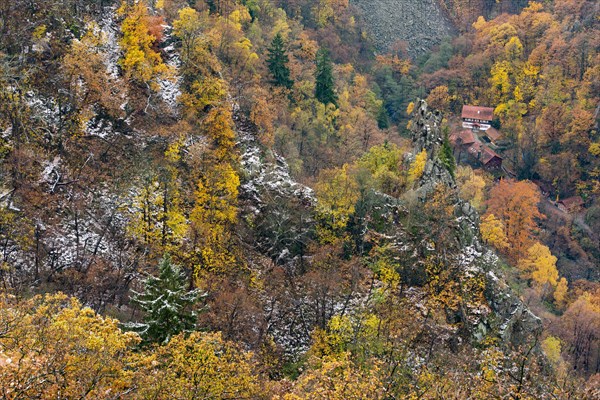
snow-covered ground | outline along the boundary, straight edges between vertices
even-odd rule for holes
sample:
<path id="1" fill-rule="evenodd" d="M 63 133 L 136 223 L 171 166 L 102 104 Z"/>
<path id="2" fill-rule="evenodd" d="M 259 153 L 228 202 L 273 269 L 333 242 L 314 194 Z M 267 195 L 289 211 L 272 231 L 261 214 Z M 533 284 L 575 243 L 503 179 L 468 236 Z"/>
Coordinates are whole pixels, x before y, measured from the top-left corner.
<path id="1" fill-rule="evenodd" d="M 303 200 L 303 203 L 310 205 L 316 204 L 316 199 L 312 189 L 295 181 L 290 174 L 289 167 L 284 158 L 276 154 L 274 156 L 275 162 L 271 162 L 265 161 L 264 152 L 249 124 L 241 113 L 237 104 L 233 104 L 233 118 L 236 123 L 238 138 L 238 145 L 241 150 L 241 164 L 247 178 L 240 188 L 259 204 L 261 203 L 260 192 L 264 190 L 277 193 L 283 196 L 293 196 Z"/>
<path id="2" fill-rule="evenodd" d="M 121 50 L 118 42 L 119 34 L 119 28 L 116 22 L 115 8 L 107 8 L 103 17 L 100 22 L 100 31 L 101 39 L 103 43 L 102 48 L 103 54 L 105 55 L 104 60 L 107 72 L 112 79 L 119 79 L 119 69 L 118 62 L 121 55 Z"/>
<path id="3" fill-rule="evenodd" d="M 174 72 L 174 76 L 170 77 L 171 79 L 158 78 L 158 84 L 160 88 L 159 93 L 159 97 L 168 105 L 172 112 L 176 113 L 177 109 L 178 99 L 181 94 L 181 78 L 178 72 L 181 65 L 181 61 L 173 43 L 172 32 L 172 27 L 168 25 L 163 25 L 164 33 L 163 39 L 161 44 L 166 46 L 162 49 L 164 54 L 164 61 Z"/>

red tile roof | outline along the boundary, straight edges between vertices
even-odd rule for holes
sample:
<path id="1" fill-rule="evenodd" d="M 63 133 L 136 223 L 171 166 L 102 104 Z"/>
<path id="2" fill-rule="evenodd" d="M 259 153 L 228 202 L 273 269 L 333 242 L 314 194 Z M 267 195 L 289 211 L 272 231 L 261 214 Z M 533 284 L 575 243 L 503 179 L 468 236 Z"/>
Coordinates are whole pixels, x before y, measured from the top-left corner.
<path id="1" fill-rule="evenodd" d="M 492 127 L 491 127 L 485 131 L 486 136 L 493 142 L 497 141 L 501 136 L 502 138 L 502 133 L 500 132 L 496 129 Z"/>
<path id="2" fill-rule="evenodd" d="M 468 149 L 468 152 L 473 156 L 476 158 L 478 158 L 478 154 L 480 151 L 482 146 L 480 142 L 475 142 L 475 143 L 471 145 Z"/>
<path id="3" fill-rule="evenodd" d="M 468 148 L 468 152 L 475 158 L 485 165 L 486 165 L 495 158 L 499 159 L 501 162 L 502 157 L 492 150 L 479 142 L 476 142 Z"/>
<path id="4" fill-rule="evenodd" d="M 454 132 L 449 138 L 452 143 L 455 144 L 457 143 L 458 139 L 460 139 L 460 144 L 462 145 L 466 145 L 471 144 L 476 142 L 476 139 L 474 133 L 470 130 L 466 129 L 459 132 Z"/>
<path id="5" fill-rule="evenodd" d="M 487 164 L 495 158 L 497 158 L 502 161 L 502 157 L 492 150 L 486 146 L 481 146 L 482 148 L 482 154 L 481 158 L 485 166 Z"/>
<path id="6" fill-rule="evenodd" d="M 481 120 L 492 121 L 493 117 L 494 109 L 489 107 L 482 107 L 476 106 L 464 105 L 462 109 L 462 119 L 477 119 Z"/>

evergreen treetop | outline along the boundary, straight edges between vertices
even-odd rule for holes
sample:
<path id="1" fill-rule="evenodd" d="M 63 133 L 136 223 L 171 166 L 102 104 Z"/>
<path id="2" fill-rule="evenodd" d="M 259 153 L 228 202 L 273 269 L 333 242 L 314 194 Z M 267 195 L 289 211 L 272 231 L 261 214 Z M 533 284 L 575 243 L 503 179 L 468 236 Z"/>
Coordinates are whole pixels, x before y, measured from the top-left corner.
<path id="1" fill-rule="evenodd" d="M 268 49 L 269 56 L 268 54 L 267 64 L 272 76 L 272 83 L 278 86 L 289 88 L 293 87 L 293 81 L 290 77 L 290 71 L 287 65 L 289 61 L 289 57 L 286 53 L 284 41 L 280 33 L 277 33 L 273 39 L 271 45 Z"/>
<path id="2" fill-rule="evenodd" d="M 322 48 L 317 52 L 316 60 L 315 87 L 315 96 L 321 103 L 326 104 L 330 103 L 336 106 L 338 98 L 336 93 L 334 91 L 334 87 L 333 66 L 330 58 L 329 53 L 326 49 Z"/>
<path id="3" fill-rule="evenodd" d="M 447 169 L 452 177 L 456 176 L 455 175 L 456 163 L 450 143 L 449 138 L 448 129 L 449 128 L 445 127 L 444 132 L 444 137 L 442 145 L 440 150 L 439 157 L 440 159 Z"/>
<path id="4" fill-rule="evenodd" d="M 167 344 L 172 336 L 182 332 L 194 330 L 196 326 L 196 313 L 190 309 L 203 295 L 197 290 L 186 290 L 186 274 L 176 265 L 172 264 L 170 257 L 165 255 L 159 265 L 159 273 L 157 277 L 150 275 L 144 282 L 144 293 L 133 292 L 132 302 L 138 305 L 145 312 L 144 323 L 129 323 L 126 327 L 139 333 L 145 343 L 154 342 Z"/>

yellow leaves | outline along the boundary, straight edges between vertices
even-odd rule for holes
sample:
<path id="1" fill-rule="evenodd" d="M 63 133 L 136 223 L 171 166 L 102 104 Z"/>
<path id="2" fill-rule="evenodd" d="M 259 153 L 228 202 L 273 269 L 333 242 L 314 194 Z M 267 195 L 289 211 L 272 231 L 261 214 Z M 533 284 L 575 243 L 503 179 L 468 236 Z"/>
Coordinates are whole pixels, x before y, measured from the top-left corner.
<path id="1" fill-rule="evenodd" d="M 376 246 L 371 250 L 370 254 L 372 261 L 370 264 L 370 268 L 374 273 L 376 278 L 384 284 L 382 288 L 378 289 L 376 294 L 382 301 L 389 295 L 394 293 L 399 286 L 401 281 L 401 277 L 397 270 L 399 266 L 398 261 L 394 259 L 394 249 L 389 245 L 385 245 L 381 246 Z"/>
<path id="2" fill-rule="evenodd" d="M 227 89 L 223 80 L 216 76 L 206 76 L 202 77 L 198 77 L 192 84 L 190 89 L 184 93 L 180 95 L 179 101 L 184 105 L 188 114 L 193 115 L 200 113 L 208 106 L 213 106 L 223 101 L 227 93 Z"/>
<path id="3" fill-rule="evenodd" d="M 520 58 L 523 54 L 523 46 L 518 36 L 512 36 L 509 40 L 504 47 L 505 55 L 508 60 L 516 60 Z"/>
<path id="4" fill-rule="evenodd" d="M 471 25 L 478 31 L 479 31 L 483 30 L 487 23 L 484 17 L 483 16 L 479 16 L 476 22 L 475 22 Z"/>
<path id="5" fill-rule="evenodd" d="M 140 190 L 133 203 L 133 211 L 128 228 L 129 232 L 158 253 L 171 252 L 180 246 L 187 230 L 187 221 L 181 209 L 181 200 L 173 177 L 163 176 L 161 181 L 158 177 L 152 177 Z M 174 153 L 172 149 L 166 152 Z"/>
<path id="6" fill-rule="evenodd" d="M 406 111 L 407 115 L 412 115 L 415 106 L 414 102 L 411 101 L 408 105 Z"/>
<path id="7" fill-rule="evenodd" d="M 557 365 L 562 360 L 561 355 L 561 340 L 553 336 L 549 336 L 543 340 L 541 346 L 543 351 L 545 355 L 552 364 Z"/>
<path id="8" fill-rule="evenodd" d="M 183 144 L 181 139 L 170 144 L 165 152 L 165 156 L 167 160 L 171 163 L 178 162 L 181 158 L 180 152 Z"/>
<path id="9" fill-rule="evenodd" d="M 329 21 L 334 19 L 335 17 L 334 11 L 331 5 L 331 1 L 325 0 L 319 0 L 317 4 L 311 10 L 314 16 L 316 22 L 319 27 L 323 27 L 327 25 Z"/>
<path id="10" fill-rule="evenodd" d="M 345 229 L 350 217 L 355 211 L 354 206 L 359 197 L 358 186 L 356 182 L 350 173 L 348 164 L 341 168 L 324 170 L 320 173 L 315 189 L 318 201 L 316 208 L 321 222 L 321 239 L 325 242 L 329 242 L 333 241 L 335 237 L 341 234 Z"/>
<path id="11" fill-rule="evenodd" d="M 429 106 L 435 109 L 442 111 L 447 111 L 450 100 L 449 92 L 448 91 L 448 87 L 444 85 L 436 87 L 432 89 L 428 96 L 426 100 Z"/>
<path id="12" fill-rule="evenodd" d="M 426 164 L 427 158 L 427 153 L 425 149 L 420 152 L 420 153 L 416 155 L 415 160 L 411 164 L 408 173 L 408 181 L 409 185 L 419 180 L 422 176 L 424 172 Z"/>
<path id="13" fill-rule="evenodd" d="M 124 52 L 124 58 L 120 61 L 127 76 L 140 83 L 152 83 L 151 87 L 155 90 L 156 84 L 152 80 L 160 76 L 165 76 L 169 74 L 169 69 L 162 61 L 160 54 L 153 49 L 152 47 L 157 38 L 149 33 L 150 26 L 148 10 L 144 2 L 141 1 L 129 6 L 124 2 L 119 10 L 125 17 L 121 26 L 121 31 L 123 34 L 120 44 Z"/>
<path id="14" fill-rule="evenodd" d="M 532 63 L 528 62 L 526 62 L 523 66 L 523 67 L 522 71 L 525 76 L 530 77 L 535 77 L 539 76 L 540 68 Z"/>
<path id="15" fill-rule="evenodd" d="M 83 308 L 76 299 L 69 299 L 62 294 L 38 296 L 20 303 L 4 296 L 0 297 L 0 323 L 6 330 L 0 339 L 0 348 L 3 358 L 12 360 L 0 367 L 0 386 L 8 398 L 18 397 L 47 399 L 64 398 L 102 398 L 109 392 L 118 398 L 132 388 L 131 348 L 140 341 L 136 334 L 120 332 L 117 320 L 99 317 L 90 308 Z"/>
<path id="16" fill-rule="evenodd" d="M 542 290 L 542 296 L 546 293 L 549 287 L 553 288 L 557 286 L 559 277 L 556 265 L 557 258 L 551 254 L 550 249 L 546 246 L 538 242 L 537 242 L 527 250 L 527 254 L 525 258 L 519 260 L 518 267 L 526 274 L 531 277 L 537 288 Z M 564 282 L 564 287 L 561 287 L 561 291 L 566 291 L 566 279 Z M 559 299 L 561 295 L 559 291 Z"/>
<path id="17" fill-rule="evenodd" d="M 347 343 L 351 340 L 353 333 L 353 328 L 349 317 L 337 316 L 332 317 L 328 324 L 327 344 L 334 354 L 344 351 Z"/>
<path id="18" fill-rule="evenodd" d="M 367 153 L 363 155 L 358 162 L 358 166 L 367 170 L 371 175 L 371 183 L 373 187 L 386 193 L 392 195 L 398 195 L 400 190 L 401 182 L 402 151 L 397 145 L 386 143 L 382 145 L 371 147 Z"/>
<path id="19" fill-rule="evenodd" d="M 375 362 L 367 368 L 361 368 L 351 361 L 350 354 L 344 353 L 336 357 L 326 357 L 314 368 L 310 369 L 300 376 L 292 393 L 285 396 L 283 400 L 294 400 L 298 399 L 309 400 L 375 400 L 384 398 L 384 383 L 379 379 L 380 366 Z"/>
<path id="20" fill-rule="evenodd" d="M 503 24 L 492 27 L 489 32 L 490 38 L 490 46 L 504 46 L 509 43 L 513 38 L 517 36 L 517 30 L 512 24 L 508 23 L 503 23 Z M 513 41 L 513 45 L 517 45 L 517 43 Z"/>
<path id="21" fill-rule="evenodd" d="M 400 75 L 406 75 L 410 72 L 411 64 L 410 59 L 404 59 L 400 58 L 396 55 L 392 56 L 388 55 L 376 55 L 377 66 L 385 65 L 391 67 L 392 71 Z"/>
<path id="22" fill-rule="evenodd" d="M 197 31 L 200 27 L 200 16 L 198 12 L 194 9 L 190 7 L 183 7 L 178 11 L 178 15 L 179 19 L 173 22 L 173 33 L 178 37 L 182 39 L 193 32 Z"/>
<path id="23" fill-rule="evenodd" d="M 17 212 L 3 205 L 0 208 L 0 239 L 5 245 L 10 243 L 18 246 L 23 250 L 29 250 L 34 243 L 33 239 L 35 234 L 34 231 L 34 224 L 29 219 Z"/>
<path id="24" fill-rule="evenodd" d="M 482 238 L 485 242 L 490 244 L 497 249 L 501 250 L 506 248 L 510 245 L 505 234 L 505 229 L 504 225 L 501 220 L 497 219 L 494 214 L 490 214 L 485 217 L 481 223 L 480 228 Z"/>
<path id="25" fill-rule="evenodd" d="M 234 149 L 235 143 L 235 133 L 233 130 L 233 124 L 231 112 L 224 104 L 211 109 L 203 120 L 202 123 L 203 130 L 206 136 L 212 140 L 212 156 L 218 161 L 234 161 L 237 157 Z"/>
<path id="26" fill-rule="evenodd" d="M 231 13 L 230 13 L 229 17 L 229 21 L 233 23 L 240 31 L 242 28 L 242 24 L 246 24 L 252 20 L 251 16 L 248 11 L 249 10 L 245 7 L 239 7 Z"/>
<path id="27" fill-rule="evenodd" d="M 513 97 L 516 102 L 522 102 L 523 100 L 523 96 L 520 88 L 518 87 L 520 86 L 515 86 L 513 93 Z"/>
<path id="28" fill-rule="evenodd" d="M 391 287 L 397 287 L 400 282 L 400 274 L 396 270 L 394 266 L 387 263 L 382 263 L 378 265 L 378 273 L 379 271 L 378 277 L 380 281 L 386 284 Z"/>
<path id="29" fill-rule="evenodd" d="M 600 143 L 593 143 L 589 145 L 588 152 L 592 155 L 596 157 L 600 157 Z"/>
<path id="30" fill-rule="evenodd" d="M 430 304 L 430 308 L 434 313 L 445 309 L 456 310 L 462 300 L 460 291 L 459 282 L 450 277 L 451 273 L 450 269 L 430 257 L 426 262 L 425 266 L 425 270 L 427 274 L 428 280 L 426 287 L 429 295 L 427 300 Z"/>
<path id="31" fill-rule="evenodd" d="M 458 166 L 456 173 L 456 181 L 458 185 L 461 198 L 470 202 L 473 207 L 479 211 L 482 211 L 484 204 L 484 191 L 486 184 L 485 179 L 480 175 L 475 173 L 471 167 L 467 166 Z"/>
<path id="32" fill-rule="evenodd" d="M 158 347 L 152 361 L 147 362 L 146 369 L 141 369 L 136 377 L 139 389 L 139 398 L 185 399 L 198 398 L 212 399 L 225 398 L 258 398 L 261 393 L 258 377 L 253 374 L 253 366 L 251 360 L 252 354 L 241 350 L 232 343 L 224 341 L 220 334 L 195 332 L 187 336 L 183 334 L 173 337 L 166 346 Z"/>
<path id="33" fill-rule="evenodd" d="M 283 39 L 283 40 L 287 42 L 291 29 L 289 25 L 285 14 L 282 13 L 281 17 L 276 20 L 271 31 L 271 37 L 275 37 L 279 33 Z"/>
<path id="34" fill-rule="evenodd" d="M 226 224 L 233 224 L 237 219 L 237 209 L 236 204 L 240 182 L 239 177 L 237 173 L 229 163 L 222 163 L 213 166 L 207 171 L 199 182 L 195 195 L 196 204 L 190 216 L 193 221 L 202 221 L 209 224 L 219 226 Z"/>
<path id="35" fill-rule="evenodd" d="M 339 359 L 345 357 L 350 348 L 357 353 L 368 352 L 373 353 L 376 349 L 378 330 L 382 322 L 376 314 L 368 313 L 360 313 L 354 316 L 342 315 L 335 315 L 328 322 L 326 331 L 318 329 L 313 333 L 313 344 L 308 352 L 314 361 L 320 358 L 327 357 L 331 359 Z"/>
<path id="36" fill-rule="evenodd" d="M 43 39 L 46 35 L 47 29 L 46 25 L 42 24 L 42 25 L 37 26 L 34 30 L 32 34 L 32 38 L 35 40 L 39 40 Z"/>
<path id="37" fill-rule="evenodd" d="M 506 61 L 501 61 L 494 64 L 491 70 L 491 76 L 489 80 L 492 86 L 492 90 L 496 93 L 496 98 L 498 101 L 502 99 L 506 100 L 507 99 L 506 95 L 510 93 L 511 89 L 511 82 L 509 76 L 510 71 L 511 73 L 511 68 L 510 64 Z"/>
<path id="38" fill-rule="evenodd" d="M 562 277 L 558 282 L 553 295 L 555 303 L 557 307 L 562 308 L 564 306 L 568 289 L 568 282 L 566 278 Z"/>
<path id="39" fill-rule="evenodd" d="M 223 273 L 234 267 L 236 260 L 230 249 L 230 243 L 231 239 L 229 231 L 231 227 L 237 220 L 237 199 L 240 182 L 238 174 L 229 163 L 219 163 L 208 169 L 199 181 L 195 196 L 195 205 L 190 215 L 192 241 L 194 246 L 193 250 L 198 258 L 200 269 Z M 196 269 L 195 273 L 198 278 L 200 270 Z"/>

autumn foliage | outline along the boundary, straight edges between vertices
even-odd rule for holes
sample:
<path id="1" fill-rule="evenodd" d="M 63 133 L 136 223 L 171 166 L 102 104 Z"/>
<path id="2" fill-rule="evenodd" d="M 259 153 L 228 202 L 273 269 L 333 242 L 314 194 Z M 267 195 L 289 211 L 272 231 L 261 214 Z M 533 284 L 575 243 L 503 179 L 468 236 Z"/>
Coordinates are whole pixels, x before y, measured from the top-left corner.
<path id="1" fill-rule="evenodd" d="M 537 208 L 540 201 L 539 190 L 532 182 L 522 181 L 517 182 L 509 179 L 505 179 L 491 189 L 488 204 L 487 213 L 493 216 L 502 223 L 505 237 L 509 245 L 506 250 L 508 255 L 514 260 L 522 258 L 527 250 L 533 243 L 535 233 L 538 228 L 537 219 L 544 218 Z"/>

